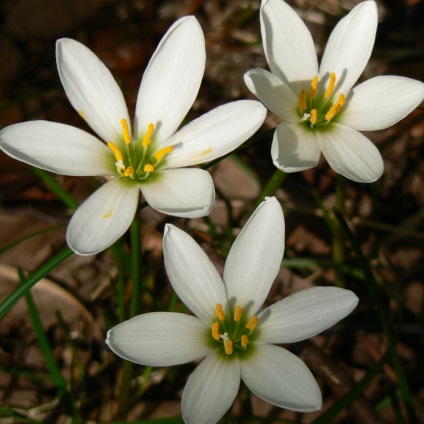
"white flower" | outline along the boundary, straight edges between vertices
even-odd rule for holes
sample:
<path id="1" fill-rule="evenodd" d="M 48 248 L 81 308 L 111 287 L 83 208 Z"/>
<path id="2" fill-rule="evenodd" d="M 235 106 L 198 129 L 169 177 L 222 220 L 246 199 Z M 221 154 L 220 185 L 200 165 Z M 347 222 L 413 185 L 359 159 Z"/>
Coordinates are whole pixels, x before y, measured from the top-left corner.
<path id="1" fill-rule="evenodd" d="M 261 69 L 252 69 L 245 74 L 245 81 L 250 91 L 258 97 L 271 111 L 285 120 L 278 126 L 274 134 L 271 153 L 275 166 L 287 172 L 296 172 L 314 167 L 318 163 L 321 151 L 332 168 L 349 179 L 360 182 L 371 182 L 377 180 L 383 172 L 383 162 L 378 149 L 360 131 L 369 131 L 387 128 L 402 119 L 422 102 L 424 97 L 424 84 L 418 81 L 398 76 L 379 76 L 360 84 L 352 89 L 368 62 L 374 43 L 378 19 L 376 3 L 371 0 L 362 2 L 337 24 L 329 39 L 319 69 L 313 41 L 310 32 L 294 10 L 282 0 L 263 0 L 260 13 L 261 19 L 261 31 L 265 53 L 271 72 Z"/>
<path id="2" fill-rule="evenodd" d="M 104 64 L 85 46 L 71 39 L 62 39 L 57 42 L 56 54 L 58 71 L 66 93 L 72 105 L 102 140 L 74 127 L 45 121 L 25 122 L 8 127 L 0 133 L 0 147 L 10 156 L 43 169 L 64 175 L 85 176 L 115 176 L 89 197 L 73 216 L 67 229 L 67 242 L 74 251 L 83 255 L 94 254 L 108 247 L 127 230 L 133 219 L 137 208 L 140 190 L 146 201 L 155 209 L 174 216 L 197 217 L 208 215 L 214 204 L 215 194 L 212 178 L 208 172 L 200 169 L 185 169 L 185 167 L 211 161 L 235 149 L 258 129 L 265 119 L 266 109 L 257 101 L 238 101 L 216 108 L 177 131 L 180 124 L 196 98 L 204 71 L 205 61 L 205 44 L 202 30 L 195 17 L 185 17 L 178 20 L 168 31 L 160 43 L 145 72 L 139 89 L 133 129 L 121 90 Z"/>
<path id="3" fill-rule="evenodd" d="M 223 280 L 200 246 L 184 232 L 169 224 L 165 227 L 164 244 L 165 264 L 170 281 L 179 297 L 195 315 L 156 312 L 140 315 L 111 329 L 108 334 L 107 343 L 118 356 L 140 364 L 154 366 L 171 366 L 205 358 L 188 379 L 182 398 L 182 414 L 186 423 L 213 424 L 229 409 L 237 393 L 241 378 L 256 395 L 277 406 L 303 412 L 319 410 L 322 402 L 319 388 L 312 374 L 301 360 L 284 348 L 278 347 L 273 343 L 291 343 L 311 337 L 330 327 L 350 313 L 357 306 L 358 298 L 350 291 L 333 287 L 317 287 L 289 296 L 258 313 L 280 268 L 284 247 L 285 226 L 281 206 L 275 198 L 267 198 L 257 209 L 234 242 L 226 262 Z"/>

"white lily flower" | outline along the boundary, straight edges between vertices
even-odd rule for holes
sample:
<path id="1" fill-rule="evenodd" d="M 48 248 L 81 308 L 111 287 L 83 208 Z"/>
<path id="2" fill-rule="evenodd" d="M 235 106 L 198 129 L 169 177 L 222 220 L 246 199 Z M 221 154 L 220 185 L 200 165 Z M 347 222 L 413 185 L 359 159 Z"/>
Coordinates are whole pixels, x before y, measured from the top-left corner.
<path id="1" fill-rule="evenodd" d="M 244 227 L 231 248 L 225 267 L 223 280 L 200 246 L 186 233 L 169 224 L 165 227 L 164 242 L 164 254 L 166 269 L 172 285 L 179 297 L 195 315 L 157 312 L 140 315 L 118 325 L 109 331 L 106 342 L 115 353 L 123 358 L 139 364 L 154 366 L 171 366 L 205 358 L 188 379 L 182 398 L 182 414 L 186 423 L 215 424 L 230 407 L 238 391 L 241 379 L 258 396 L 275 405 L 293 410 L 306 412 L 320 409 L 322 402 L 319 388 L 312 374 L 303 362 L 287 350 L 273 344 L 296 342 L 313 336 L 330 327 L 346 316 L 357 306 L 358 298 L 351 291 L 333 287 L 317 287 L 291 295 L 258 313 L 280 268 L 283 255 L 285 229 L 283 211 L 275 197 L 263 201 Z"/>
<path id="2" fill-rule="evenodd" d="M 166 214 L 183 217 L 201 217 L 209 214 L 214 204 L 215 195 L 213 182 L 209 173 L 200 169 L 185 169 L 185 167 L 209 162 L 232 151 L 253 134 L 262 125 L 267 111 L 260 102 L 246 100 L 233 102 L 215 109 L 177 130 L 197 96 L 205 66 L 205 42 L 201 27 L 195 17 L 184 17 L 175 22 L 162 39 L 145 72 L 139 89 L 133 130 L 121 90 L 105 65 L 87 47 L 72 39 L 62 39 L 57 42 L 56 54 L 58 71 L 66 93 L 71 103 L 81 116 L 99 136 L 101 140 L 83 131 L 67 125 L 43 121 L 26 122 L 6 127 L 0 134 L 0 146 L 3 151 L 15 158 L 40 168 L 60 174 L 78 176 L 95 176 L 104 175 L 113 177 L 84 202 L 71 219 L 67 232 L 67 242 L 74 251 L 82 255 L 94 254 L 105 249 L 122 236 L 132 222 L 137 208 L 140 190 L 146 201 L 154 208 Z"/>
<path id="3" fill-rule="evenodd" d="M 378 19 L 376 2 L 369 0 L 362 2 L 337 24 L 329 39 L 319 68 L 313 41 L 310 32 L 294 10 L 282 0 L 263 0 L 260 12 L 261 22 L 261 31 L 265 53 L 271 72 L 261 69 L 252 69 L 245 74 L 245 82 L 251 92 L 257 96 L 269 110 L 285 120 L 277 126 L 273 139 L 271 153 L 274 165 L 285 172 L 296 172 L 314 167 L 318 163 L 321 152 L 335 171 L 354 181 L 369 182 L 377 180 L 382 174 L 384 166 L 382 158 L 377 148 L 360 131 L 369 131 L 387 128 L 402 119 L 420 104 L 424 97 L 424 83 L 399 76 L 379 76 L 360 84 L 352 89 L 368 62 L 374 43 Z"/>

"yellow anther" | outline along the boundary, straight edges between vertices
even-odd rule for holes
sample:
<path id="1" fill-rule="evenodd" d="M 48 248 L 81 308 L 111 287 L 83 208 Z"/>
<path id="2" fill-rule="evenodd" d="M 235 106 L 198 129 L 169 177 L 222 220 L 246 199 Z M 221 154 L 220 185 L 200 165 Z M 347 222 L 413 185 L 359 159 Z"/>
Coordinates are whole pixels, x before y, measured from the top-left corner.
<path id="1" fill-rule="evenodd" d="M 119 148 L 112 142 L 108 142 L 107 145 L 112 151 L 114 154 L 117 161 L 123 162 L 123 156 Z"/>
<path id="2" fill-rule="evenodd" d="M 331 73 L 330 76 L 330 81 L 325 93 L 325 98 L 326 98 L 330 97 L 334 90 L 336 80 L 336 76 L 335 73 Z"/>
<path id="3" fill-rule="evenodd" d="M 306 91 L 304 90 L 302 90 L 300 94 L 298 102 L 299 102 L 299 107 L 301 110 L 305 110 L 307 106 L 306 101 Z"/>
<path id="4" fill-rule="evenodd" d="M 317 121 L 317 109 L 315 109 L 311 110 L 311 112 L 310 121 L 312 125 L 315 125 Z"/>
<path id="5" fill-rule="evenodd" d="M 130 177 L 134 175 L 134 168 L 131 166 L 130 166 L 126 168 L 124 172 L 124 176 L 126 177 Z"/>
<path id="6" fill-rule="evenodd" d="M 224 321 L 225 318 L 222 305 L 221 304 L 217 304 L 215 310 L 216 315 L 217 317 L 220 321 Z"/>
<path id="7" fill-rule="evenodd" d="M 316 76 L 312 79 L 310 87 L 310 96 L 311 98 L 315 98 L 317 86 L 319 81 L 318 76 Z"/>
<path id="8" fill-rule="evenodd" d="M 241 306 L 237 306 L 235 310 L 234 317 L 234 321 L 239 321 L 241 319 L 242 313 L 242 308 Z"/>
<path id="9" fill-rule="evenodd" d="M 233 352 L 233 341 L 228 339 L 224 342 L 224 346 L 225 352 L 227 355 L 231 355 Z"/>
<path id="10" fill-rule="evenodd" d="M 126 119 L 122 118 L 124 119 L 121 119 L 120 123 L 122 127 L 123 134 L 123 138 L 126 144 L 130 144 L 131 142 L 131 136 L 129 130 L 128 124 Z"/>
<path id="11" fill-rule="evenodd" d="M 154 156 L 157 160 L 157 161 L 161 161 L 163 157 L 167 154 L 168 154 L 173 151 L 173 147 L 171 146 L 170 146 L 163 148 L 156 152 Z"/>
<path id="12" fill-rule="evenodd" d="M 328 122 L 329 121 L 336 115 L 337 111 L 335 106 L 332 106 L 328 111 L 325 116 L 325 118 Z"/>
<path id="13" fill-rule="evenodd" d="M 220 340 L 219 325 L 220 325 L 219 322 L 214 322 L 212 325 L 212 337 L 216 340 Z"/>
<path id="14" fill-rule="evenodd" d="M 255 326 L 256 327 L 258 320 L 259 319 L 255 316 L 253 316 L 251 320 L 250 320 L 247 325 L 246 323 L 246 328 L 250 330 L 254 330 Z"/>
<path id="15" fill-rule="evenodd" d="M 248 336 L 246 335 L 242 335 L 241 340 L 241 346 L 243 349 L 247 349 L 246 348 L 249 342 Z"/>
<path id="16" fill-rule="evenodd" d="M 154 167 L 150 164 L 146 164 L 144 167 L 144 172 L 149 172 L 149 173 L 154 171 Z"/>
<path id="17" fill-rule="evenodd" d="M 148 126 L 147 132 L 146 133 L 143 139 L 142 144 L 143 147 L 147 147 L 150 143 L 151 141 L 151 137 L 154 130 L 154 124 L 150 123 Z"/>
<path id="18" fill-rule="evenodd" d="M 342 94 L 340 94 L 338 99 L 336 103 L 329 109 L 325 116 L 325 118 L 328 122 L 329 121 L 334 118 L 334 117 L 341 109 L 345 103 L 345 96 Z"/>
<path id="19" fill-rule="evenodd" d="M 344 94 L 340 94 L 338 98 L 338 100 L 335 106 L 337 110 L 337 112 L 344 106 L 345 102 L 345 98 Z"/>

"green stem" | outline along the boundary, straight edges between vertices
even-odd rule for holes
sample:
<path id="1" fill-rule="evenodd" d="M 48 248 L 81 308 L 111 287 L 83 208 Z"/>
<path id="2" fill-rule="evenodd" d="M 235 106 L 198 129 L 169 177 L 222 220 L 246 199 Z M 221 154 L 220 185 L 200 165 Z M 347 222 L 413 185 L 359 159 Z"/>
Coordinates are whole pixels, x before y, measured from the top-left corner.
<path id="1" fill-rule="evenodd" d="M 271 177 L 265 185 L 262 190 L 262 191 L 256 200 L 254 204 L 254 208 L 255 210 L 264 199 L 266 197 L 275 195 L 276 191 L 281 185 L 284 181 L 287 175 L 286 173 L 279 169 L 276 169 Z"/>
<path id="2" fill-rule="evenodd" d="M 398 378 L 399 385 L 406 408 L 410 424 L 418 423 L 416 415 L 413 401 L 409 386 L 402 365 L 401 361 L 397 353 L 395 341 L 390 329 L 389 323 L 387 319 L 387 314 L 383 302 L 379 288 L 372 271 L 358 241 L 349 227 L 342 214 L 334 208 L 334 212 L 343 232 L 347 237 L 356 255 L 358 262 L 364 273 L 367 289 L 370 297 L 377 310 L 377 315 L 386 338 L 388 345 L 388 349 L 390 360 Z"/>
<path id="3" fill-rule="evenodd" d="M 44 170 L 31 166 L 32 171 L 47 185 L 66 206 L 74 210 L 79 206 L 75 199 L 65 190 L 60 185 L 50 173 Z"/>
<path id="4" fill-rule="evenodd" d="M 344 274 L 342 271 L 342 267 L 345 261 L 345 237 L 340 225 L 337 221 L 333 221 L 332 230 L 332 255 L 335 266 L 336 281 L 335 282 L 337 287 L 345 287 L 345 281 Z M 335 203 L 336 207 L 343 215 L 345 214 L 346 180 L 342 175 L 338 174 L 336 182 L 336 196 Z"/>
<path id="5" fill-rule="evenodd" d="M 47 262 L 37 270 L 30 276 L 22 281 L 22 282 L 15 291 L 14 291 L 1 303 L 0 308 L 0 319 L 4 316 L 17 301 L 23 296 L 40 280 L 44 277 L 61 263 L 63 262 L 74 253 L 71 249 L 67 247 L 67 248 Z"/>
<path id="6" fill-rule="evenodd" d="M 142 263 L 141 238 L 141 224 L 140 219 L 136 217 L 133 222 L 130 229 L 131 239 L 131 277 L 132 285 L 131 290 L 130 319 L 140 313 L 141 300 L 142 282 L 141 267 Z M 118 417 L 125 418 L 128 412 L 131 384 L 134 372 L 134 364 L 129 361 L 125 361 L 123 365 L 118 402 Z"/>
<path id="7" fill-rule="evenodd" d="M 59 368 L 54 358 L 54 355 L 50 345 L 36 306 L 32 296 L 29 291 L 25 295 L 29 313 L 40 345 L 41 350 L 46 361 L 47 366 L 52 376 L 53 381 L 60 396 L 64 401 L 72 417 L 72 423 L 76 424 L 83 423 L 74 399 L 65 380 L 62 376 Z M 20 269 L 19 273 L 21 281 L 25 281 L 25 277 Z"/>

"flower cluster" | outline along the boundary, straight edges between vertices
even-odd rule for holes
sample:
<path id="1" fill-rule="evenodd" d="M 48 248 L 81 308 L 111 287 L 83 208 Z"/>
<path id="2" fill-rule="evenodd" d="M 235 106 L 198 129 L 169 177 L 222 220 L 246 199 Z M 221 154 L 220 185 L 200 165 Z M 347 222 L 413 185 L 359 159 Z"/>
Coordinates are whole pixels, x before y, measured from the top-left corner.
<path id="1" fill-rule="evenodd" d="M 383 129 L 396 123 L 420 104 L 424 97 L 424 83 L 397 76 L 378 76 L 355 86 L 369 59 L 374 43 L 378 19 L 376 3 L 372 0 L 363 1 L 338 23 L 330 37 L 319 67 L 311 34 L 294 10 L 282 0 L 262 0 L 260 15 L 263 44 L 270 70 L 252 69 L 244 75 L 247 88 L 261 100 L 239 100 L 219 107 L 179 128 L 197 96 L 205 66 L 205 41 L 201 27 L 194 17 L 181 17 L 166 33 L 147 66 L 140 85 L 134 118 L 131 122 L 121 90 L 109 71 L 93 52 L 77 41 L 65 38 L 56 42 L 57 68 L 66 94 L 74 108 L 98 136 L 64 124 L 42 121 L 15 124 L 0 131 L 0 147 L 7 154 L 24 162 L 55 173 L 77 176 L 102 176 L 106 182 L 78 208 L 68 226 L 66 238 L 71 249 L 82 255 L 95 254 L 109 247 L 126 232 L 135 216 L 141 195 L 150 206 L 161 212 L 178 217 L 193 218 L 207 216 L 214 206 L 215 194 L 212 178 L 206 170 L 189 167 L 210 162 L 231 152 L 255 133 L 264 121 L 267 108 L 284 120 L 276 128 L 272 141 L 271 156 L 276 167 L 286 172 L 301 171 L 317 165 L 322 151 L 333 170 L 354 181 L 373 182 L 383 174 L 383 160 L 378 150 L 360 131 Z M 202 361 L 188 379 L 182 398 L 182 415 L 186 423 L 215 424 L 231 406 L 242 380 L 254 394 L 272 404 L 292 410 L 304 412 L 320 409 L 322 402 L 319 387 L 306 365 L 288 350 L 275 345 L 300 341 L 320 333 L 348 315 L 357 306 L 358 298 L 351 291 L 334 287 L 317 287 L 297 293 L 261 310 L 280 267 L 284 251 L 285 228 L 283 212 L 276 198 L 271 196 L 261 203 L 239 234 L 229 253 L 222 278 L 201 248 L 189 235 L 171 224 L 166 225 L 163 240 L 165 267 L 174 290 L 194 315 L 166 312 L 146 313 L 119 324 L 109 331 L 106 342 L 116 354 L 135 363 L 152 366 L 169 366 L 195 361 Z"/>

